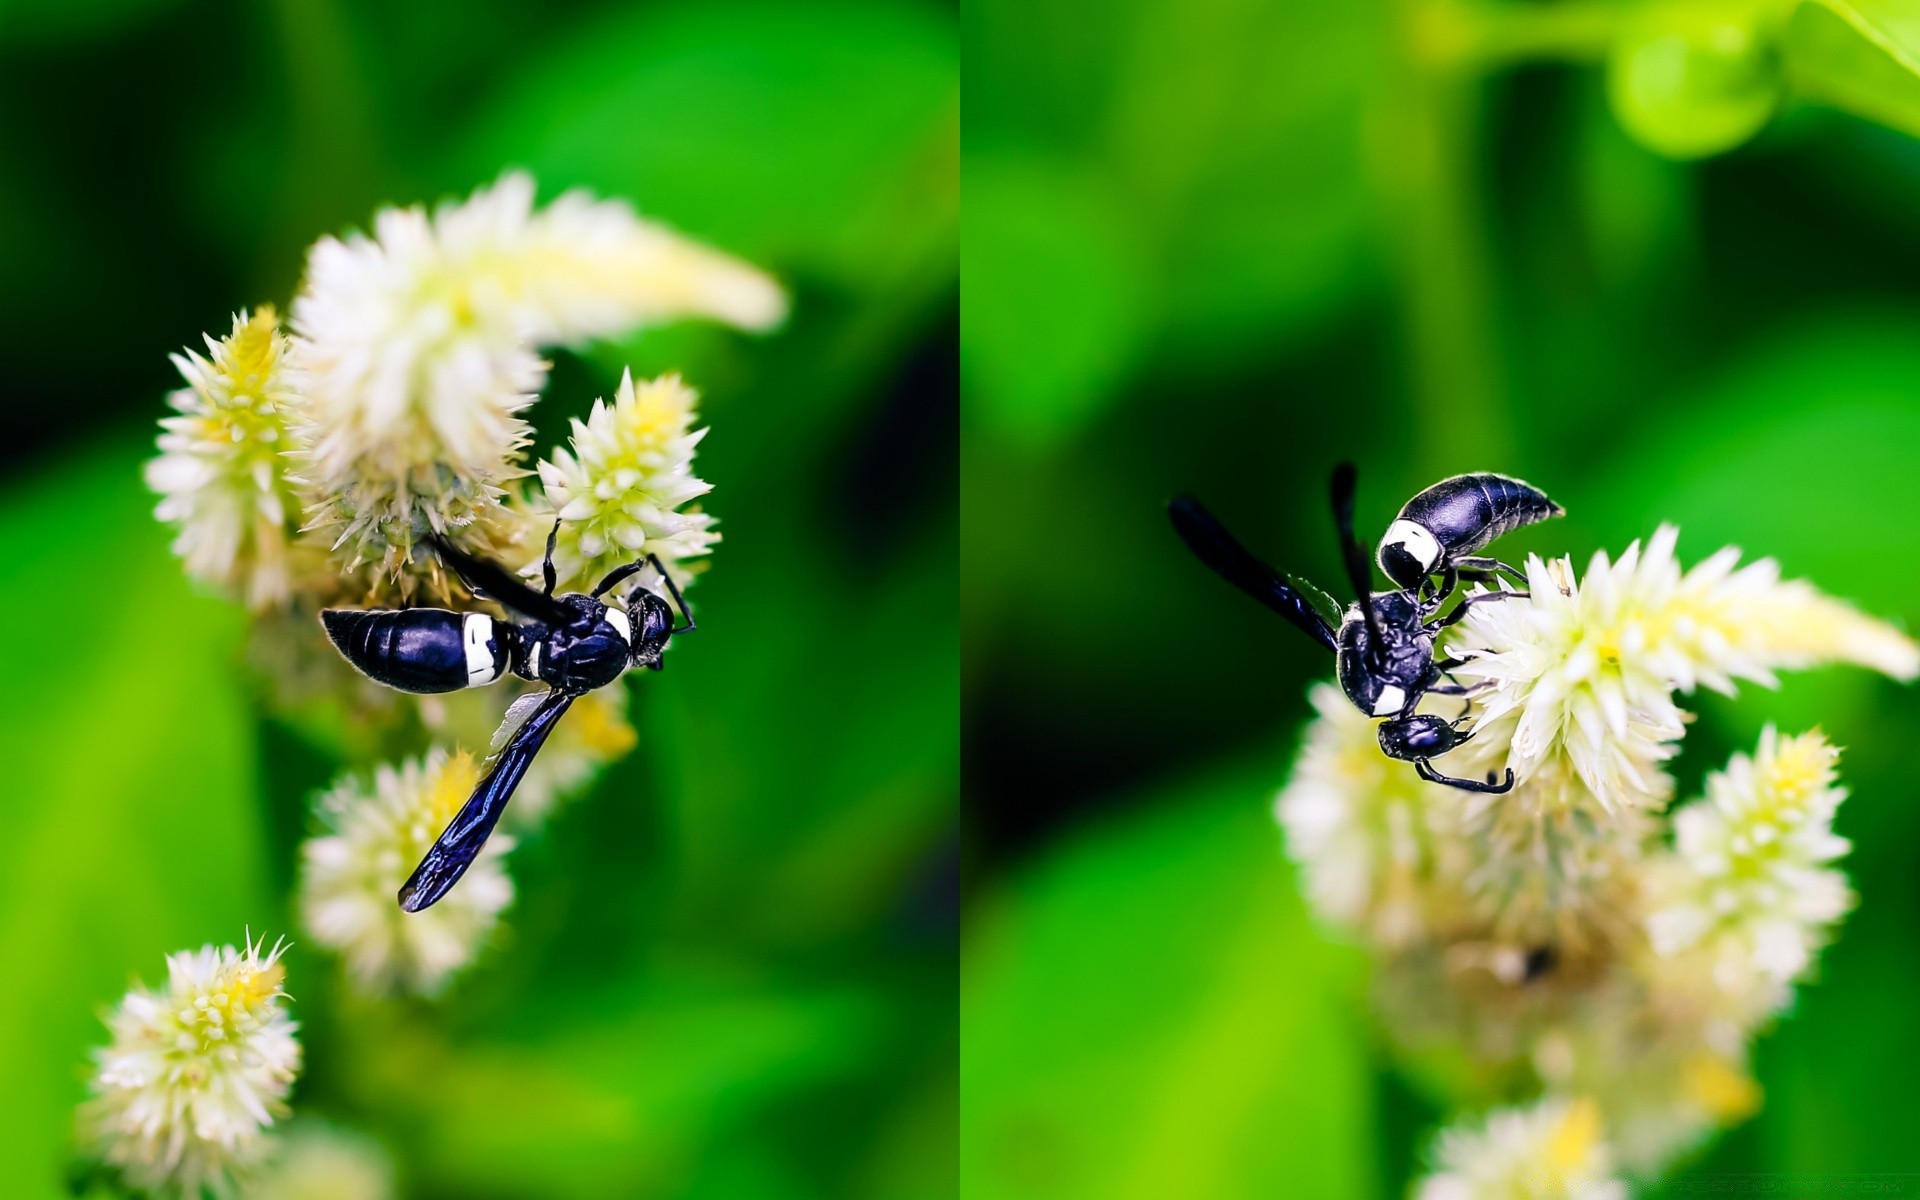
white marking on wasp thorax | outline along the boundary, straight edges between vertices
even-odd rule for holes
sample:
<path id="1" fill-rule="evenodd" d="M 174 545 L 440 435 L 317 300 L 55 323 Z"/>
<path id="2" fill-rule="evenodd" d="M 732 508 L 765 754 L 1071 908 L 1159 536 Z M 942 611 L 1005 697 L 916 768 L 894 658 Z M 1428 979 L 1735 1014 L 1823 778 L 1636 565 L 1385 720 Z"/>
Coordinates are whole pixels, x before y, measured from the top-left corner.
<path id="1" fill-rule="evenodd" d="M 627 613 L 616 608 L 609 607 L 605 614 L 605 619 L 617 629 L 623 639 L 631 645 L 632 641 L 632 633 L 630 620 Z"/>
<path id="2" fill-rule="evenodd" d="M 1442 551 L 1437 538 L 1426 528 L 1414 522 L 1404 519 L 1396 519 L 1389 527 L 1383 540 L 1383 545 L 1398 545 L 1429 571 L 1440 561 Z"/>
<path id="3" fill-rule="evenodd" d="M 463 635 L 469 686 L 491 683 L 499 677 L 504 665 L 503 656 L 498 655 L 492 617 L 479 613 L 467 613 L 463 619 Z"/>
<path id="4" fill-rule="evenodd" d="M 540 641 L 535 641 L 528 651 L 527 661 L 529 674 L 536 679 L 540 678 L 540 659 L 544 643 Z"/>
<path id="5" fill-rule="evenodd" d="M 1406 695 L 1403 689 L 1396 685 L 1384 685 L 1376 700 L 1373 709 L 1373 716 L 1383 716 L 1398 712 L 1405 703 Z"/>

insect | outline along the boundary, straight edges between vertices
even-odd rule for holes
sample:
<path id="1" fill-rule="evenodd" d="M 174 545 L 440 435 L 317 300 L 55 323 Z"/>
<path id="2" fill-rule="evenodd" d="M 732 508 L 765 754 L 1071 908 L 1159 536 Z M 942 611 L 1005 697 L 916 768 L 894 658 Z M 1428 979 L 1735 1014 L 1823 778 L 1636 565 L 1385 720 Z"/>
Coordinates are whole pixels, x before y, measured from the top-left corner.
<path id="1" fill-rule="evenodd" d="M 1445 616 L 1439 611 L 1463 576 L 1490 577 L 1505 564 L 1466 556 L 1510 529 L 1562 511 L 1534 489 L 1497 475 L 1460 476 L 1427 489 L 1406 506 L 1388 534 L 1400 533 L 1394 557 L 1399 591 L 1373 592 L 1369 555 L 1353 533 L 1354 467 L 1344 462 L 1332 474 L 1331 499 L 1345 570 L 1357 600 L 1343 612 L 1331 598 L 1307 581 L 1287 576 L 1255 558 L 1194 498 L 1182 495 L 1171 502 L 1168 512 L 1177 533 L 1203 563 L 1230 583 L 1279 614 L 1336 655 L 1337 676 L 1345 694 L 1364 714 L 1385 718 L 1378 731 L 1380 747 L 1389 757 L 1412 762 L 1421 778 L 1472 792 L 1505 793 L 1515 784 L 1510 767 L 1502 781 L 1490 773 L 1485 781 L 1451 777 L 1435 770 L 1430 762 L 1470 740 L 1472 732 L 1438 715 L 1415 712 L 1426 694 L 1466 696 L 1471 689 L 1441 680 L 1465 659 L 1435 659 L 1437 633 L 1461 619 L 1474 604 L 1526 596 L 1523 592 L 1492 590 L 1466 596 Z M 1498 500 L 1509 493 L 1477 482 L 1495 479 L 1519 489 L 1508 504 Z M 1403 525 L 1423 533 L 1435 550 L 1404 530 Z M 1486 504 L 1470 512 L 1476 493 Z"/>
<path id="2" fill-rule="evenodd" d="M 1444 577 L 1437 594 L 1444 600 L 1462 580 L 1495 582 L 1499 571 L 1523 579 L 1519 572 L 1498 560 L 1473 554 L 1499 537 L 1525 525 L 1564 515 L 1564 510 L 1539 489 L 1518 479 L 1491 473 L 1457 475 L 1430 486 L 1408 501 L 1388 528 L 1377 553 L 1381 570 L 1402 590 L 1420 592 L 1436 573 Z"/>
<path id="3" fill-rule="evenodd" d="M 544 741 L 576 698 L 613 682 L 631 666 L 661 670 L 661 656 L 671 637 L 697 628 L 670 576 L 655 555 L 615 569 L 590 592 L 554 596 L 556 523 L 543 559 L 544 591 L 536 591 L 499 565 L 469 555 L 437 536 L 428 539 L 435 552 L 476 595 L 495 600 L 521 620 L 508 622 L 485 613 L 426 608 L 390 610 L 324 610 L 320 616 L 330 640 L 352 665 L 378 682 L 408 693 L 438 693 L 494 683 L 507 672 L 549 687 L 516 702 L 508 717 L 505 743 L 486 775 L 398 892 L 401 909 L 416 913 L 443 898 L 471 865 Z M 673 607 L 647 587 L 635 588 L 624 609 L 607 605 L 599 597 L 650 564 L 656 570 L 686 624 L 676 627 Z"/>

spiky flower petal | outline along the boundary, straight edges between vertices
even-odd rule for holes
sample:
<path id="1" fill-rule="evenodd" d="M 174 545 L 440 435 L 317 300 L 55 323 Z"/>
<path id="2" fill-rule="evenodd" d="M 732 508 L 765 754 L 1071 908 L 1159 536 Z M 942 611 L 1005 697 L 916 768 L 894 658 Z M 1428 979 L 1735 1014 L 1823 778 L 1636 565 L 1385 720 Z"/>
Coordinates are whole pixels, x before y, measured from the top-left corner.
<path id="1" fill-rule="evenodd" d="M 484 538 L 498 521 L 504 485 L 521 474 L 516 463 L 529 431 L 520 415 L 544 383 L 547 369 L 536 348 L 615 334 L 649 321 L 684 315 L 708 316 L 759 329 L 780 320 L 785 304 L 777 287 L 757 270 L 639 219 L 627 205 L 572 192 L 536 212 L 533 181 L 525 174 L 510 174 L 463 202 L 446 204 L 430 215 L 420 207 L 382 210 L 374 220 L 374 237 L 323 238 L 311 251 L 304 290 L 294 303 L 294 365 L 307 403 L 309 449 L 300 475 L 308 486 L 315 525 L 350 564 L 373 563 L 405 589 L 413 546 L 428 533 L 460 528 Z"/>
<path id="2" fill-rule="evenodd" d="M 371 991 L 436 994 L 454 972 L 472 962 L 514 894 L 502 860 L 512 841 L 500 833 L 490 838 L 459 884 L 438 903 L 419 913 L 402 912 L 396 898 L 399 888 L 473 791 L 480 775 L 471 755 L 435 749 L 418 759 L 376 769 L 370 784 L 350 776 L 318 799 L 315 810 L 328 832 L 304 843 L 300 903 L 303 924 L 318 943 L 341 954 L 352 976 Z"/>
<path id="3" fill-rule="evenodd" d="M 167 398 L 177 415 L 161 420 L 160 455 L 146 464 L 147 485 L 163 496 L 155 515 L 179 528 L 173 548 L 194 578 L 237 590 L 254 610 L 284 604 L 289 592 L 289 544 L 300 523 L 300 505 L 287 473 L 297 398 L 284 365 L 288 339 L 279 330 L 274 308 L 265 305 L 251 313 L 237 313 L 227 337 L 206 337 L 207 355 L 186 350 L 171 359 L 187 383 Z"/>
<path id="4" fill-rule="evenodd" d="M 555 561 L 561 579 L 576 587 L 589 586 L 615 568 L 653 553 L 672 569 L 682 560 L 706 554 L 718 537 L 706 512 L 678 510 L 712 488 L 692 473 L 692 456 L 707 430 L 693 430 L 698 395 L 673 374 L 636 385 L 627 371 L 611 404 L 597 399 L 587 420 L 572 422 L 571 450 L 559 450 L 538 468 L 547 508 L 560 522 Z"/>
<path id="5" fill-rule="evenodd" d="M 1774 671 L 1837 661 L 1867 666 L 1904 680 L 1920 674 L 1920 649 L 1905 634 L 1797 581 L 1781 582 L 1776 564 L 1764 558 L 1737 570 L 1738 550 L 1726 548 L 1683 575 L 1672 553 L 1678 531 L 1663 525 L 1643 549 L 1637 541 L 1616 563 L 1597 553 L 1584 579 L 1576 582 L 1569 559 L 1528 559 L 1529 598 L 1477 603 L 1448 644 L 1446 654 L 1472 659 L 1455 671 L 1465 682 L 1492 685 L 1476 697 L 1475 740 L 1460 759 L 1470 765 L 1511 766 L 1521 780 L 1540 774 L 1571 776 L 1606 809 L 1657 804 L 1667 795 L 1661 766 L 1684 729 L 1674 694 L 1703 686 L 1731 694 L 1738 679 L 1774 685 Z"/>
<path id="6" fill-rule="evenodd" d="M 93 1097 L 82 1110 L 83 1125 L 106 1161 L 119 1169 L 129 1184 L 154 1193 L 197 1197 L 204 1188 L 225 1193 L 235 1172 L 258 1160 L 265 1147 L 264 1131 L 286 1112 L 286 1097 L 302 1060 L 295 1024 L 284 1009 L 282 946 L 249 941 L 241 948 L 207 946 L 167 957 L 167 985 L 151 990 L 135 986 L 107 1019 L 113 1043 L 94 1053 L 98 1067 L 92 1082 Z"/>
<path id="7" fill-rule="evenodd" d="M 1552 1100 L 1531 1106 L 1495 1111 L 1482 1122 L 1453 1127 L 1441 1133 L 1436 1152 L 1438 1171 L 1421 1182 L 1415 1195 L 1423 1200 L 1627 1200 L 1626 1186 L 1612 1175 L 1598 1107 L 1588 1099 Z"/>

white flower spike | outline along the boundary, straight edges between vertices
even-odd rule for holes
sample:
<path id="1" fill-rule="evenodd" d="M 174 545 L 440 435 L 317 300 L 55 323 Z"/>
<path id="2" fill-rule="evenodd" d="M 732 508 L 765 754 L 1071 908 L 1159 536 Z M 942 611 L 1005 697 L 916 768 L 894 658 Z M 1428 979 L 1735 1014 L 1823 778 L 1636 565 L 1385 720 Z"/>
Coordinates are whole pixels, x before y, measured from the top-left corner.
<path id="1" fill-rule="evenodd" d="M 712 488 L 692 473 L 692 459 L 706 429 L 693 430 L 698 395 L 672 374 L 636 385 L 628 371 L 611 404 L 597 399 L 586 421 L 572 423 L 571 450 L 556 450 L 553 459 L 538 465 L 547 507 L 561 521 L 554 560 L 563 587 L 590 587 L 612 569 L 652 554 L 672 569 L 683 560 L 707 554 L 719 536 L 708 513 L 680 509 Z"/>
<path id="2" fill-rule="evenodd" d="M 374 563 L 399 580 L 417 542 L 429 533 L 501 523 L 503 486 L 523 474 L 516 463 L 530 431 L 520 416 L 544 383 L 547 367 L 536 350 L 624 332 L 642 324 L 677 316 L 708 316 L 758 330 L 782 320 L 785 300 L 775 284 L 754 268 L 642 220 L 626 205 L 573 192 L 536 211 L 532 178 L 518 173 L 429 215 L 423 208 L 386 209 L 375 215 L 374 237 L 323 238 L 311 251 L 304 289 L 295 302 L 293 366 L 307 403 L 306 460 L 299 471 L 314 505 L 313 524 L 350 564 Z"/>
<path id="3" fill-rule="evenodd" d="M 496 832 L 461 881 L 441 902 L 420 913 L 403 913 L 395 899 L 401 885 L 473 791 L 480 773 L 471 755 L 435 749 L 422 758 L 376 769 L 370 785 L 350 777 L 319 798 L 315 809 L 329 832 L 305 842 L 299 902 L 303 923 L 316 942 L 342 955 L 351 976 L 370 992 L 437 994 L 453 973 L 472 962 L 515 894 L 502 862 L 512 839 Z"/>
<path id="4" fill-rule="evenodd" d="M 289 547 L 300 522 L 300 505 L 287 474 L 293 441 L 290 424 L 299 404 L 284 364 L 289 339 L 280 332 L 273 308 L 235 315 L 229 335 L 217 340 L 208 335 L 206 357 L 189 349 L 171 359 L 188 384 L 168 397 L 177 415 L 161 420 L 160 455 L 146 465 L 146 483 L 163 497 L 155 515 L 179 527 L 174 549 L 195 579 L 238 590 L 254 610 L 280 606 L 289 598 Z"/>
<path id="5" fill-rule="evenodd" d="M 1616 563 L 1597 553 L 1585 577 L 1576 583 L 1569 559 L 1528 558 L 1528 599 L 1476 604 L 1444 651 L 1471 660 L 1454 671 L 1466 683 L 1492 685 L 1475 697 L 1474 740 L 1459 756 L 1466 765 L 1510 765 L 1522 782 L 1537 775 L 1572 776 L 1607 810 L 1654 805 L 1667 798 L 1662 765 L 1685 728 L 1674 694 L 1705 686 L 1731 695 L 1738 679 L 1774 686 L 1776 670 L 1833 662 L 1855 663 L 1906 681 L 1920 674 L 1920 650 L 1905 634 L 1797 581 L 1781 581 L 1776 563 L 1766 558 L 1735 570 L 1739 551 L 1727 547 L 1684 575 L 1673 556 L 1677 530 L 1663 525 L 1643 549 L 1637 542 Z"/>
<path id="6" fill-rule="evenodd" d="M 302 1061 L 295 1024 L 285 1011 L 280 943 L 267 951 L 262 942 L 248 941 L 243 948 L 209 946 L 167 957 L 168 982 L 160 989 L 133 988 L 107 1019 L 114 1040 L 95 1055 L 98 1066 L 92 1082 L 93 1098 L 82 1108 L 82 1124 L 107 1162 L 120 1170 L 128 1183 L 150 1192 L 197 1196 L 204 1189 L 226 1192 L 236 1172 L 258 1161 L 266 1148 L 265 1131 L 287 1112 L 286 1097 Z"/>

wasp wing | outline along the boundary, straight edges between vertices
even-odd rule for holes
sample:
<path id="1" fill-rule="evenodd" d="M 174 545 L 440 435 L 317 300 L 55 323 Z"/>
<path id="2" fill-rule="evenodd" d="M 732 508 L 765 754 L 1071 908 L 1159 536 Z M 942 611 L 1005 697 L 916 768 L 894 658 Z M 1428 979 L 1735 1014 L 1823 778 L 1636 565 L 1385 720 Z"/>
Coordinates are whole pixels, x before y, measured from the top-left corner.
<path id="1" fill-rule="evenodd" d="M 1285 618 L 1331 651 L 1337 649 L 1333 626 L 1317 612 L 1314 602 L 1291 584 L 1278 571 L 1255 558 L 1193 496 L 1179 496 L 1169 504 L 1169 515 L 1176 531 L 1191 550 L 1202 562 L 1224 579 Z"/>
<path id="2" fill-rule="evenodd" d="M 1330 627 L 1337 628 L 1344 616 L 1342 606 L 1331 595 L 1308 580 L 1298 575 L 1288 574 L 1284 577 L 1288 584 L 1303 596 L 1315 611 Z"/>
<path id="3" fill-rule="evenodd" d="M 400 907 L 407 912 L 418 912 L 437 902 L 454 886 L 475 859 L 544 741 L 576 697 L 553 689 L 545 694 L 510 738 L 466 804 L 453 819 L 399 891 Z"/>
<path id="4" fill-rule="evenodd" d="M 528 617 L 552 626 L 564 626 L 571 623 L 575 614 L 557 600 L 533 589 L 503 567 L 467 553 L 439 535 L 430 535 L 428 541 L 440 558 L 449 565 L 472 590 Z"/>

